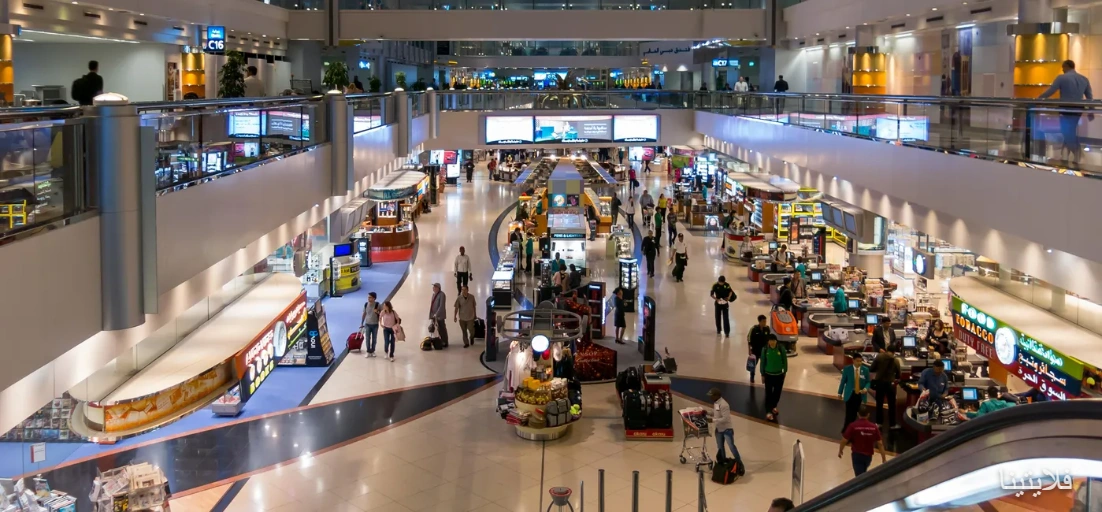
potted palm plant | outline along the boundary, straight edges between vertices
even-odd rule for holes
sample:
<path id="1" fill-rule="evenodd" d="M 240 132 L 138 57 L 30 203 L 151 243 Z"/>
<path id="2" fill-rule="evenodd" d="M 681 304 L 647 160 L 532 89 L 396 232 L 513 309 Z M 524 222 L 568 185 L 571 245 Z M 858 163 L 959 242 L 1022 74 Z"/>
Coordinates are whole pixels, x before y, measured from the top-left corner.
<path id="1" fill-rule="evenodd" d="M 323 80 L 323 84 L 331 90 L 342 90 L 349 85 L 350 81 L 348 75 L 348 67 L 344 62 L 339 61 L 327 63 Z"/>
<path id="2" fill-rule="evenodd" d="M 244 70 L 246 66 L 246 61 L 244 55 L 238 51 L 229 51 L 226 55 L 226 61 L 221 68 L 218 74 L 219 83 L 218 96 L 224 98 L 243 97 L 245 90 L 244 80 L 245 80 Z"/>

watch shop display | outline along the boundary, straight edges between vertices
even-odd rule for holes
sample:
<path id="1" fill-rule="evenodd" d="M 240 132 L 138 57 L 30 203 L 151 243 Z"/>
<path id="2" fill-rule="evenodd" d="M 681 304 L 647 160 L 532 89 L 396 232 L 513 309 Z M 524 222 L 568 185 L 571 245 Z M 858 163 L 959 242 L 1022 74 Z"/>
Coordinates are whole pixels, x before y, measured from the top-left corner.
<path id="1" fill-rule="evenodd" d="M 33 488 L 27 487 L 25 478 L 13 479 L 0 479 L 0 512 L 76 512 L 76 497 L 61 491 L 51 489 L 48 480 L 40 475 L 33 478 Z"/>
<path id="2" fill-rule="evenodd" d="M 639 283 L 639 268 L 638 261 L 634 258 L 619 258 L 619 278 L 618 285 L 623 291 L 624 310 L 634 311 L 635 307 Z"/>

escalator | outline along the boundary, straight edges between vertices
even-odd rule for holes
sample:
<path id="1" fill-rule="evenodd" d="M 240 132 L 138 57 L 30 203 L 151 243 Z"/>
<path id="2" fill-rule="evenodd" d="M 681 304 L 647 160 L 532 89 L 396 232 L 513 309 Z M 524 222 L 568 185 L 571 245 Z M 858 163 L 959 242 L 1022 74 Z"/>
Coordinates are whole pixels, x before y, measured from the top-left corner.
<path id="1" fill-rule="evenodd" d="M 1102 400 L 1083 400 L 1038 403 L 1006 409 L 969 421 L 902 454 L 869 472 L 824 493 L 796 508 L 800 512 L 810 511 L 883 512 L 959 510 L 991 512 L 1045 511 L 1060 512 L 1102 512 Z"/>

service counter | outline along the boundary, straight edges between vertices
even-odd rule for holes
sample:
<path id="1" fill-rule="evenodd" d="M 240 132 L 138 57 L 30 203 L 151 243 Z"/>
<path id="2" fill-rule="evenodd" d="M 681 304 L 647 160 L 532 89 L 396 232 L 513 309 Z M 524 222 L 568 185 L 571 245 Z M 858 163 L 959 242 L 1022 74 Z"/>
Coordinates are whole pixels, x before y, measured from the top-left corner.
<path id="1" fill-rule="evenodd" d="M 793 314 L 797 320 L 801 323 L 801 329 L 804 334 L 811 336 L 816 336 L 807 333 L 808 322 L 805 321 L 808 314 L 817 313 L 833 313 L 833 307 L 829 299 L 810 298 L 808 299 L 801 299 L 794 301 Z"/>
<path id="2" fill-rule="evenodd" d="M 751 234 L 745 231 L 738 231 L 731 229 L 726 229 L 723 233 L 725 240 L 725 257 L 731 261 L 747 263 L 742 258 L 742 254 L 740 254 L 740 249 L 744 244 L 748 243 L 753 245 L 765 243 L 765 236 L 761 234 Z"/>
<path id="3" fill-rule="evenodd" d="M 831 331 L 821 330 L 817 338 L 820 351 L 833 356 L 833 365 L 840 370 L 852 364 L 853 357 L 859 357 L 864 350 L 868 342 L 868 337 L 865 330 L 849 331 L 848 338 L 844 341 L 833 337 Z"/>
<path id="4" fill-rule="evenodd" d="M 753 256 L 748 263 L 748 278 L 754 282 L 759 282 L 761 275 L 770 271 L 769 261 L 770 263 L 772 261 L 772 257 L 768 255 L 759 255 L 757 256 Z M 755 264 L 759 262 L 765 262 L 764 268 L 760 266 L 762 264 Z"/>
<path id="5" fill-rule="evenodd" d="M 769 273 L 762 273 L 759 277 L 759 290 L 767 294 L 778 289 L 783 285 L 785 280 L 791 278 L 794 272 L 771 272 Z M 776 299 L 773 303 L 777 303 Z"/>
<path id="6" fill-rule="evenodd" d="M 805 335 L 817 337 L 823 332 L 838 328 L 848 329 L 863 328 L 866 324 L 865 318 L 852 315 L 845 313 L 813 313 L 807 315 L 805 321 L 808 326 Z M 832 354 L 833 350 L 822 350 L 828 354 Z"/>

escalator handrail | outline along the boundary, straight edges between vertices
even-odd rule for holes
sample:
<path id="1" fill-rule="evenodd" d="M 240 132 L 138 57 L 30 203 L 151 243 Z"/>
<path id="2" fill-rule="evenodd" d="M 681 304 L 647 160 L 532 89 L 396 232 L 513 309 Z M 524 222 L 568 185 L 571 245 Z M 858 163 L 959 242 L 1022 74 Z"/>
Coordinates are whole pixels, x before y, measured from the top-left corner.
<path id="1" fill-rule="evenodd" d="M 968 442 L 998 431 L 1030 422 L 1058 420 L 1095 420 L 1099 418 L 1102 400 L 1088 399 L 1077 399 L 1068 401 L 1041 402 L 1003 409 L 965 422 L 893 458 L 887 462 L 820 495 L 797 507 L 794 511 L 803 512 L 822 509 L 864 490 L 869 490 L 919 463 L 941 455 Z"/>

